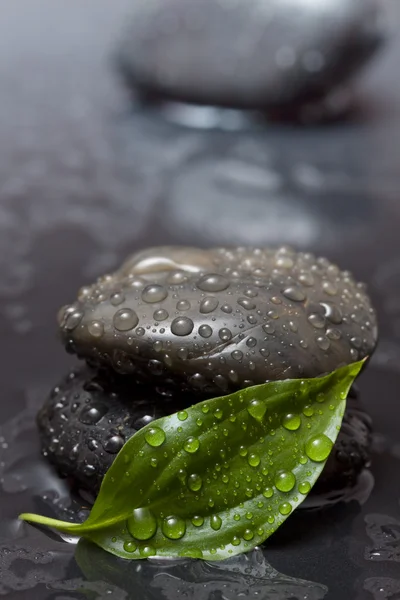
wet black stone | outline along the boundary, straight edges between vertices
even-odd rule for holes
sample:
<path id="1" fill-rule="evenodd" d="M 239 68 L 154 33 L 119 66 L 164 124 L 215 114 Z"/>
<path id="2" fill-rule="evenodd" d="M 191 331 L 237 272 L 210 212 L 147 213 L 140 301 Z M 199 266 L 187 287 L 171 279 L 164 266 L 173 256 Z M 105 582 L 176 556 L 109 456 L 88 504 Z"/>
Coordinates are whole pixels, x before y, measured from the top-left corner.
<path id="1" fill-rule="evenodd" d="M 42 452 L 55 466 L 62 475 L 70 477 L 75 483 L 95 493 L 99 490 L 102 479 L 124 443 L 139 429 L 155 419 L 175 412 L 193 403 L 193 395 L 176 394 L 171 397 L 161 395 L 153 388 L 132 382 L 118 375 L 97 373 L 89 367 L 83 367 L 73 379 L 66 378 L 58 387 L 68 400 L 63 408 L 55 410 L 56 398 L 50 393 L 38 415 L 38 424 L 42 446 Z M 364 412 L 358 399 L 350 398 L 346 410 L 341 431 L 323 472 L 313 491 L 318 492 L 343 488 L 355 484 L 358 474 L 370 461 L 371 429 L 369 417 Z M 105 417 L 96 423 L 82 423 L 72 408 L 77 396 L 84 396 L 92 404 L 107 406 Z"/>
<path id="2" fill-rule="evenodd" d="M 288 106 L 321 98 L 340 86 L 370 58 L 383 39 L 381 4 L 378 0 L 323 0 L 312 2 L 276 0 L 221 2 L 214 0 L 191 2 L 184 0 L 140 0 L 133 3 L 131 20 L 118 53 L 118 66 L 130 83 L 150 96 L 155 95 L 201 104 L 220 105 L 232 107 L 261 108 Z"/>

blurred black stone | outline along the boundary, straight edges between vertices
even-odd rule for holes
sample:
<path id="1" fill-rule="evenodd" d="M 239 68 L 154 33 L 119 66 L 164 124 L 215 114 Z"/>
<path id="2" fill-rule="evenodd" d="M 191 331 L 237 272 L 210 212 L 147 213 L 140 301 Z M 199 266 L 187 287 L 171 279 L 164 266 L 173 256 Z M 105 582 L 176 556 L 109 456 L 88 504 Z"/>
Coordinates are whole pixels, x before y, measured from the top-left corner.
<path id="1" fill-rule="evenodd" d="M 362 67 L 384 40 L 383 16 L 381 2 L 374 0 L 254 0 L 203 0 L 197 3 L 184 0 L 139 0 L 133 4 L 131 19 L 118 53 L 119 67 L 130 84 L 152 101 L 160 97 L 200 104 L 239 108 L 284 110 L 325 100 Z M 340 102 L 333 94 L 331 103 Z"/>

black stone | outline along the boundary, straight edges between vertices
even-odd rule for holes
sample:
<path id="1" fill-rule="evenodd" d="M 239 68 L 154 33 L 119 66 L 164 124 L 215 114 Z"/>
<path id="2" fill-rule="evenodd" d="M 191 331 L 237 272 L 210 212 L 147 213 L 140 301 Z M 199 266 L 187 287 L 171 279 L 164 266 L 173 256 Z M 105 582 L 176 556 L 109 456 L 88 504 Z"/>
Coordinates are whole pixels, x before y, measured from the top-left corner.
<path id="1" fill-rule="evenodd" d="M 138 0 L 133 4 L 131 20 L 118 53 L 118 64 L 128 81 L 147 94 L 202 104 L 250 108 L 267 108 L 298 105 L 323 98 L 346 82 L 372 55 L 384 38 L 381 3 L 377 0 L 260 0 L 212 1 L 190 2 L 186 0 Z"/>
<path id="2" fill-rule="evenodd" d="M 158 394 L 155 389 L 134 383 L 126 378 L 110 373 L 97 373 L 87 366 L 75 373 L 73 378 L 68 377 L 58 386 L 59 392 L 49 394 L 38 416 L 38 423 L 43 453 L 55 466 L 62 475 L 70 477 L 77 484 L 94 493 L 98 492 L 102 479 L 122 446 L 136 431 L 153 420 L 165 416 L 193 403 L 193 396 L 177 395 L 168 397 Z M 371 424 L 358 399 L 350 398 L 340 433 L 323 472 L 314 489 L 318 492 L 346 487 L 355 483 L 360 472 L 370 462 Z M 99 403 L 109 408 L 99 421 L 91 424 L 80 420 L 80 412 L 72 408 L 77 401 L 84 407 Z M 62 408 L 57 408 L 59 395 L 67 399 Z"/>

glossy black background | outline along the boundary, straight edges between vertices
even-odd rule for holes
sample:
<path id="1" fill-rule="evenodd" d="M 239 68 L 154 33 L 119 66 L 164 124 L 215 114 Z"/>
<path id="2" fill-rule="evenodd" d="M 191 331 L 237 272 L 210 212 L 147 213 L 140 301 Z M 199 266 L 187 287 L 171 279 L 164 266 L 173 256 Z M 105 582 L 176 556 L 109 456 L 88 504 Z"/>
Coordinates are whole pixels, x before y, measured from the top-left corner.
<path id="1" fill-rule="evenodd" d="M 400 321 L 400 52 L 400 7 L 391 2 L 391 42 L 357 83 L 358 110 L 347 121 L 304 128 L 266 123 L 229 131 L 201 130 L 166 122 L 155 113 L 136 106 L 113 70 L 112 53 L 131 3 L 127 0 L 17 0 L 2 3 L 0 21 L 0 312 L 1 374 L 0 423 L 7 423 L 26 406 L 37 407 L 44 393 L 74 364 L 56 339 L 55 313 L 61 305 L 73 299 L 78 287 L 116 265 L 128 253 L 143 246 L 173 243 L 208 245 L 231 243 L 259 245 L 285 243 L 324 254 L 368 282 L 379 313 L 381 344 L 359 386 L 373 417 L 377 434 L 372 470 L 377 484 L 369 500 L 362 508 L 355 501 L 317 515 L 298 512 L 264 548 L 265 557 L 280 572 L 329 586 L 328 599 L 400 598 L 400 407 L 399 403 Z M 21 510 L 44 508 L 34 490 L 10 485 L 10 477 L 0 493 L 0 593 L 14 599 L 104 598 L 112 588 L 114 599 L 183 597 L 151 584 L 158 567 L 146 566 L 135 576 L 137 565 L 118 567 L 114 588 L 92 583 L 86 585 L 73 557 L 74 547 L 11 521 Z M 200 587 L 193 598 L 222 599 L 224 591 L 218 588 L 206 596 Z M 96 553 L 91 562 L 100 566 L 88 579 L 101 579 L 105 572 Z M 267 588 L 257 598 L 296 598 L 289 595 L 271 595 Z M 29 432 L 31 447 L 35 449 L 35 433 Z M 130 578 L 131 592 L 121 591 Z M 371 522 L 383 525 L 371 533 Z"/>

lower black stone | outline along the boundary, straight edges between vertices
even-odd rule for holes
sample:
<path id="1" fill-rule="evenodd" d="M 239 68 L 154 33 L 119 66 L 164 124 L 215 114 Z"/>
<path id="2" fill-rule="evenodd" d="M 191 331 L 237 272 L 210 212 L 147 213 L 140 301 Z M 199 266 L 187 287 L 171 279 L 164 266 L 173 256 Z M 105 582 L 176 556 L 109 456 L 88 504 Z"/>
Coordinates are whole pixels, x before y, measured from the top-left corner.
<path id="1" fill-rule="evenodd" d="M 43 453 L 56 467 L 60 475 L 71 478 L 74 483 L 96 494 L 106 472 L 125 442 L 138 430 L 152 421 L 175 412 L 196 402 L 192 394 L 177 395 L 163 389 L 141 384 L 133 384 L 128 378 L 109 373 L 103 373 L 86 366 L 69 374 L 51 393 L 38 414 L 38 423 Z M 371 444 L 371 424 L 369 418 L 362 409 L 354 392 L 349 398 L 341 430 L 331 455 L 321 476 L 313 490 L 318 492 L 345 487 L 354 484 L 360 471 L 368 464 Z"/>

